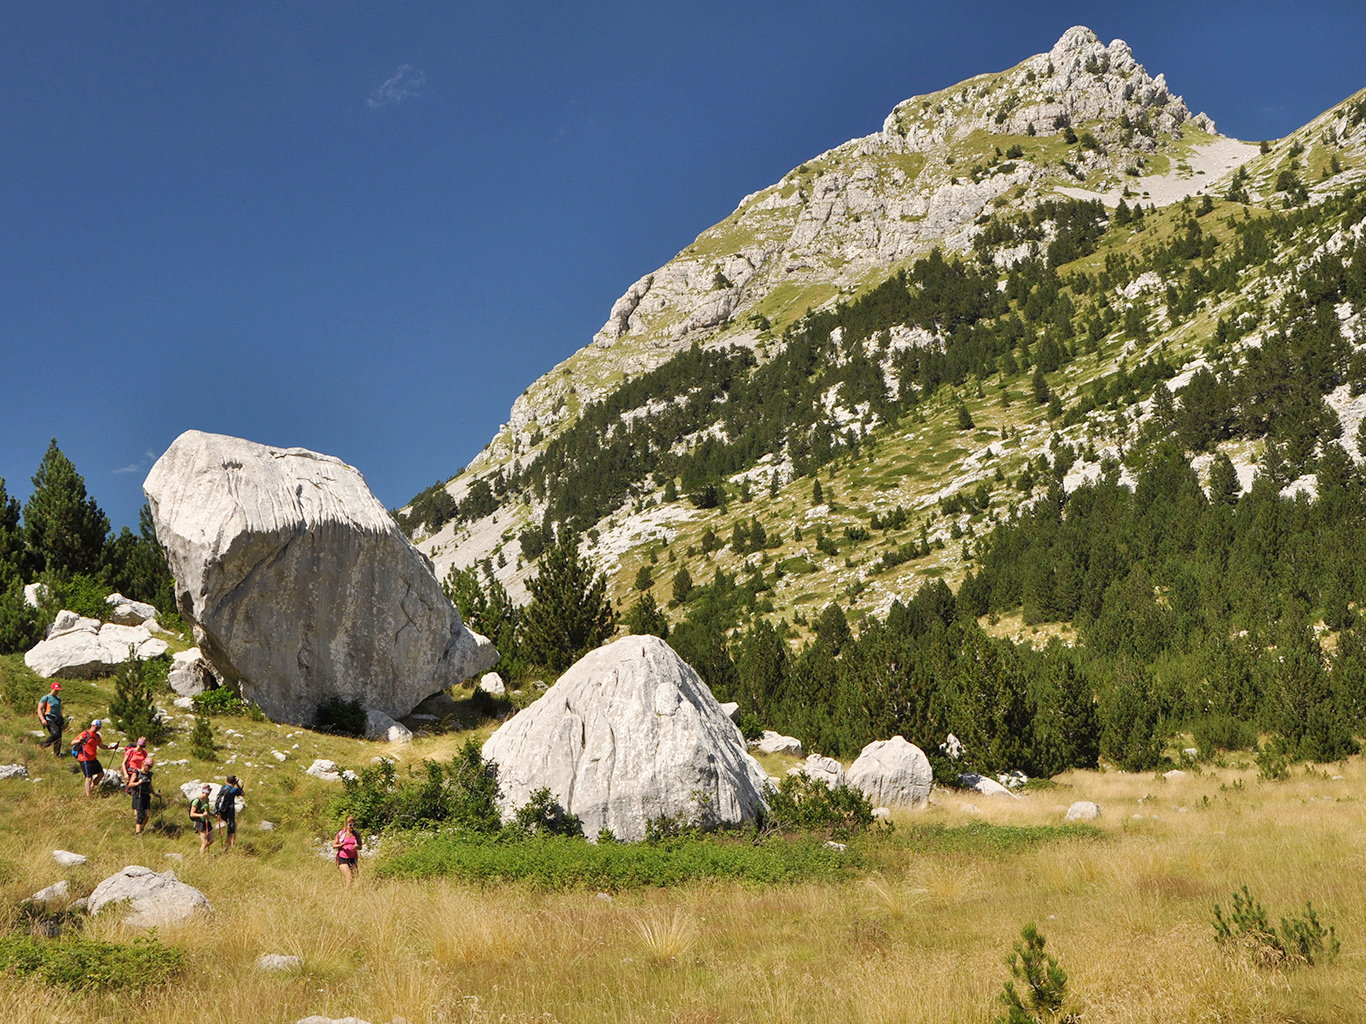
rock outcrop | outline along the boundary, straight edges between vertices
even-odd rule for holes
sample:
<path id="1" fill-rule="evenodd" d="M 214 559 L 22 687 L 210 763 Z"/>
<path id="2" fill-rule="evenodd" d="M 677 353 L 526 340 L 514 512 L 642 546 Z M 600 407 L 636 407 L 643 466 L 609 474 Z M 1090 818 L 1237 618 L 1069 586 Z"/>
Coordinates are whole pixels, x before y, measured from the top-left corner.
<path id="1" fill-rule="evenodd" d="M 127 598 L 115 592 L 104 599 L 111 608 L 106 620 L 121 625 L 141 625 L 149 621 L 156 621 L 157 609 L 152 605 Z"/>
<path id="2" fill-rule="evenodd" d="M 159 873 L 143 866 L 132 865 L 102 881 L 91 894 L 88 905 L 91 914 L 96 914 L 107 905 L 127 902 L 122 922 L 134 927 L 153 927 L 171 925 L 211 911 L 209 901 L 202 892 L 178 880 L 173 870 Z"/>
<path id="3" fill-rule="evenodd" d="M 537 790 L 546 786 L 566 810 L 579 816 L 590 839 L 606 828 L 623 841 L 644 838 L 646 822 L 659 816 L 680 817 L 706 825 L 743 823 L 763 812 L 767 776 L 746 751 L 743 738 L 697 674 L 662 639 L 631 634 L 585 655 L 536 702 L 505 723 L 484 744 L 483 755 L 498 765 L 498 803 L 506 819 Z"/>
<path id="4" fill-rule="evenodd" d="M 803 764 L 789 769 L 788 774 L 801 774 L 824 783 L 831 790 L 847 786 L 847 776 L 839 760 L 816 754 L 810 754 Z"/>
<path id="5" fill-rule="evenodd" d="M 168 683 L 171 689 L 180 696 L 191 697 L 199 695 L 210 689 L 216 688 L 218 684 L 211 667 L 197 646 L 173 655 L 171 668 L 168 673 Z"/>
<path id="6" fill-rule="evenodd" d="M 81 617 L 70 611 L 62 610 L 54 621 L 47 637 L 25 653 L 25 664 L 43 678 L 90 678 L 107 675 L 130 658 L 130 647 L 134 657 L 141 659 L 157 657 L 169 650 L 166 642 L 153 636 L 145 626 L 102 623 L 97 619 Z"/>
<path id="7" fill-rule="evenodd" d="M 397 719 L 426 697 L 491 667 L 498 655 L 488 640 L 468 630 L 433 575 L 430 562 L 413 547 L 355 469 L 333 457 L 298 448 L 280 449 L 221 435 L 188 430 L 154 464 L 144 486 L 157 533 L 175 577 L 178 611 L 198 628 L 200 648 L 220 680 L 233 682 L 273 720 L 311 725 L 318 704 L 330 698 L 352 699 Z"/>
<path id="8" fill-rule="evenodd" d="M 888 740 L 873 742 L 864 747 L 859 756 L 847 772 L 848 784 L 858 789 L 876 806 L 920 807 L 927 804 L 933 776 L 928 759 L 921 749 L 898 735 Z"/>

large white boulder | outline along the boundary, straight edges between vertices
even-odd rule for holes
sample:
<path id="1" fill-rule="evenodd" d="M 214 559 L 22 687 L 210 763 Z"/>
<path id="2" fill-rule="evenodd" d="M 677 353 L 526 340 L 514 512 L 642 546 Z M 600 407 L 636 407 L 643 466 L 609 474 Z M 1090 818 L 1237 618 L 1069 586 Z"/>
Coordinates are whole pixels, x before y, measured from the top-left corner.
<path id="1" fill-rule="evenodd" d="M 499 656 L 488 640 L 467 629 L 433 574 L 430 561 L 411 544 L 356 470 L 336 458 L 299 448 L 276 448 L 221 435 L 188 430 L 154 464 L 143 486 L 158 535 L 175 577 L 178 611 L 196 627 L 201 651 L 220 680 L 236 684 L 274 720 L 311 725 L 318 705 L 330 698 L 354 700 L 398 719 L 427 696 L 490 668 Z"/>
<path id="2" fill-rule="evenodd" d="M 864 747 L 859 756 L 847 771 L 848 784 L 858 789 L 876 806 L 892 806 L 915 807 L 924 806 L 928 801 L 933 775 L 928 759 L 921 749 L 898 735 L 884 741 L 875 741 Z"/>
<path id="3" fill-rule="evenodd" d="M 144 659 L 157 657 L 169 650 L 166 642 L 153 636 L 145 626 L 126 626 L 80 617 L 69 611 L 62 611 L 54 622 L 47 638 L 25 653 L 25 665 L 44 678 L 89 678 L 107 675 L 129 660 L 131 647 L 133 657 Z"/>
<path id="4" fill-rule="evenodd" d="M 172 655 L 172 664 L 168 673 L 168 684 L 173 691 L 182 697 L 194 697 L 218 685 L 211 668 L 198 646 Z"/>
<path id="5" fill-rule="evenodd" d="M 483 746 L 483 755 L 498 765 L 498 803 L 506 820 L 540 788 L 547 787 L 564 808 L 580 817 L 590 839 L 606 828 L 621 840 L 643 839 L 646 822 L 662 815 L 710 824 L 747 822 L 763 812 L 767 775 L 746 751 L 743 738 L 699 676 L 661 638 L 632 634 L 583 656 L 536 702 L 503 724 Z"/>
<path id="6" fill-rule="evenodd" d="M 126 598 L 118 593 L 107 595 L 105 601 L 111 607 L 107 617 L 108 621 L 123 625 L 140 625 L 157 617 L 157 609 L 152 605 Z"/>
<path id="7" fill-rule="evenodd" d="M 89 896 L 88 911 L 95 915 L 106 905 L 128 902 L 122 920 L 124 924 L 136 927 L 151 927 L 171 925 L 211 911 L 210 903 L 202 892 L 178 880 L 172 869 L 160 874 L 142 866 L 132 865 L 102 881 Z"/>

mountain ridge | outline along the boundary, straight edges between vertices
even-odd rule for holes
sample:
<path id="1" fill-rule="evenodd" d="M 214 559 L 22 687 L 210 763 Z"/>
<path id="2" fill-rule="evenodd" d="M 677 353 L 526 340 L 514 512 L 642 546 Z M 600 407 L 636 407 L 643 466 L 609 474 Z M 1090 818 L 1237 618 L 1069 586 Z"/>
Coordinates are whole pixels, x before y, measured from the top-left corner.
<path id="1" fill-rule="evenodd" d="M 786 345 L 783 332 L 809 313 L 855 301 L 935 248 L 979 260 L 988 251 L 991 266 L 1001 272 L 1054 238 L 979 247 L 991 224 L 1066 196 L 1170 206 L 1218 186 L 1226 193 L 1233 169 L 1245 162 L 1254 168 L 1243 189 L 1253 204 L 1277 197 L 1276 177 L 1301 158 L 1315 171 L 1330 147 L 1316 135 L 1292 155 L 1296 136 L 1308 137 L 1351 106 L 1348 99 L 1267 151 L 1214 135 L 1214 123 L 1169 93 L 1163 75 L 1151 79 L 1121 40 L 1104 47 L 1089 29 L 1069 29 L 1054 48 L 1010 68 L 897 104 L 878 132 L 837 146 L 742 200 L 730 217 L 705 231 L 668 264 L 631 285 L 593 341 L 529 386 L 490 445 L 442 489 L 446 509 L 468 503 L 473 514 L 415 526 L 415 539 L 435 560 L 439 572 L 488 559 L 489 569 L 517 596 L 533 565 L 521 556 L 518 529 L 539 522 L 546 505 L 525 491 L 514 501 L 498 492 L 501 481 L 524 471 L 588 408 L 692 346 L 745 346 L 762 366 Z M 633 551 L 674 535 L 695 513 L 683 507 L 623 507 L 620 515 L 603 519 L 589 549 L 602 567 L 629 577 Z M 916 329 L 889 331 L 893 352 L 945 343 L 942 334 Z M 832 422 L 872 431 L 880 421 L 825 397 Z M 655 417 L 683 397 L 653 397 L 621 415 L 627 425 Z M 760 236 L 745 218 L 787 216 L 778 243 Z M 791 464 L 776 456 L 739 476 L 791 478 Z M 875 224 L 882 255 L 842 257 Z M 1340 168 L 1330 186 L 1312 185 L 1325 194 L 1360 176 L 1357 168 Z M 693 306 L 664 299 L 670 274 Z M 1202 165 L 1203 153 L 1221 148 L 1226 166 Z M 911 194 L 901 187 L 907 179 L 934 188 Z M 776 268 L 781 280 L 760 277 L 765 268 Z M 815 252 L 826 266 L 800 263 Z M 1142 285 L 1126 302 L 1147 295 Z M 489 500 L 472 501 L 482 487 Z"/>

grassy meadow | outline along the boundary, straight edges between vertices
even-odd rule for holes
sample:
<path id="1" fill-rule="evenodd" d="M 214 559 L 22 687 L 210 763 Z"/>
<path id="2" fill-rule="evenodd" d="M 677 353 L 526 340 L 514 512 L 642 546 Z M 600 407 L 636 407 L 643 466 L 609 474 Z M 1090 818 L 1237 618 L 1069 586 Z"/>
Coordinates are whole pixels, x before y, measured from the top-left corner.
<path id="1" fill-rule="evenodd" d="M 302 774 L 317 755 L 361 768 L 380 752 L 406 763 L 451 756 L 469 732 L 420 738 L 407 747 L 373 744 L 233 716 L 214 719 L 221 760 L 164 767 L 156 784 L 168 800 L 146 835 L 135 838 L 126 796 L 84 799 L 79 776 L 36 746 L 32 719 L 0 701 L 0 763 L 27 763 L 31 778 L 0 783 L 0 936 L 29 933 L 22 898 L 64 877 L 77 897 L 126 864 L 171 869 L 211 899 L 212 918 L 158 931 L 158 940 L 184 948 L 187 966 L 169 983 L 140 990 L 72 990 L 12 974 L 0 975 L 0 1021 L 292 1022 L 314 1013 L 372 1021 L 751 1022 L 988 1022 L 997 1015 L 1009 951 L 1025 922 L 1035 921 L 1068 975 L 1068 1007 L 1090 1022 L 1324 1022 L 1366 1019 L 1366 917 L 1358 882 L 1366 861 L 1366 770 L 1358 759 L 1260 783 L 1255 766 L 1235 763 L 1174 778 L 1113 772 L 1067 774 L 1017 800 L 936 789 L 929 809 L 895 814 L 893 829 L 855 838 L 842 855 L 810 839 L 802 856 L 843 862 L 794 882 L 760 883 L 745 875 L 658 885 L 513 882 L 403 867 L 426 847 L 419 839 L 385 838 L 348 895 L 321 844 L 336 828 L 328 808 L 339 787 Z M 1336 962 L 1311 966 L 1262 967 L 1214 942 L 1213 907 L 1246 884 L 1275 923 L 1311 903 L 1343 945 Z M 220 778 L 232 770 L 248 782 L 238 849 L 200 856 L 176 787 L 189 778 Z M 102 682 L 70 685 L 69 710 L 88 719 L 108 689 Z M 82 937 L 129 944 L 136 933 L 103 915 L 84 924 Z M 1064 825 L 1065 809 L 1078 799 L 1096 800 L 1104 814 L 1094 825 Z M 302 957 L 298 970 L 268 974 L 254 965 L 265 952 Z M 161 760 L 189 757 L 184 715 Z M 86 854 L 89 864 L 62 870 L 50 857 L 55 848 Z M 792 761 L 770 757 L 765 767 L 776 773 Z"/>

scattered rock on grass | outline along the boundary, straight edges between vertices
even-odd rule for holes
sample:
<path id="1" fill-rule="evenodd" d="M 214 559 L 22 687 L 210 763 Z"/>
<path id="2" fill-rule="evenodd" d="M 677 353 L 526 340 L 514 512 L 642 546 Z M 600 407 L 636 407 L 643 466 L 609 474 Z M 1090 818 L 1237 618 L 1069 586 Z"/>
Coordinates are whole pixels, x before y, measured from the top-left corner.
<path id="1" fill-rule="evenodd" d="M 305 769 L 305 773 L 325 781 L 340 781 L 341 775 L 337 765 L 332 760 L 319 758 L 315 760 L 309 768 Z"/>
<path id="2" fill-rule="evenodd" d="M 493 696 L 504 696 L 506 693 L 506 687 L 504 681 L 498 673 L 494 672 L 488 672 L 479 680 L 478 689 Z"/>
<path id="3" fill-rule="evenodd" d="M 800 740 L 796 738 L 782 735 L 772 730 L 765 730 L 756 745 L 759 751 L 764 754 L 786 754 L 799 757 L 803 755 L 803 748 Z"/>
<path id="4" fill-rule="evenodd" d="M 60 865 L 66 867 L 72 867 L 82 865 L 87 863 L 87 857 L 79 854 L 63 850 L 55 850 L 52 854 L 54 860 Z"/>
<path id="5" fill-rule="evenodd" d="M 964 773 L 959 776 L 959 784 L 984 796 L 1005 796 L 1017 799 L 1021 799 L 994 779 L 972 773 Z"/>
<path id="6" fill-rule="evenodd" d="M 301 957 L 291 955 L 268 953 L 258 958 L 257 967 L 262 970 L 271 971 L 281 971 L 295 969 L 301 965 Z"/>
<path id="7" fill-rule="evenodd" d="M 135 927 L 150 927 L 170 925 L 212 911 L 209 902 L 202 892 L 178 880 L 173 870 L 159 873 L 140 865 L 131 865 L 101 882 L 90 895 L 89 910 L 94 915 L 111 903 L 127 903 L 122 920 L 124 924 Z"/>
<path id="8" fill-rule="evenodd" d="M 27 767 L 21 764 L 7 764 L 5 765 L 0 765 L 0 780 L 12 778 L 28 778 L 28 771 Z"/>
<path id="9" fill-rule="evenodd" d="M 414 736 L 408 728 L 383 712 L 372 708 L 366 710 L 366 721 L 365 734 L 367 739 L 403 743 L 410 742 Z"/>
<path id="10" fill-rule="evenodd" d="M 39 903 L 60 902 L 66 900 L 69 895 L 69 884 L 67 880 L 63 879 L 26 898 L 22 903 Z"/>
<path id="11" fill-rule="evenodd" d="M 1066 821 L 1090 821 L 1101 817 L 1101 809 L 1096 803 L 1089 801 L 1076 801 L 1066 811 Z"/>

